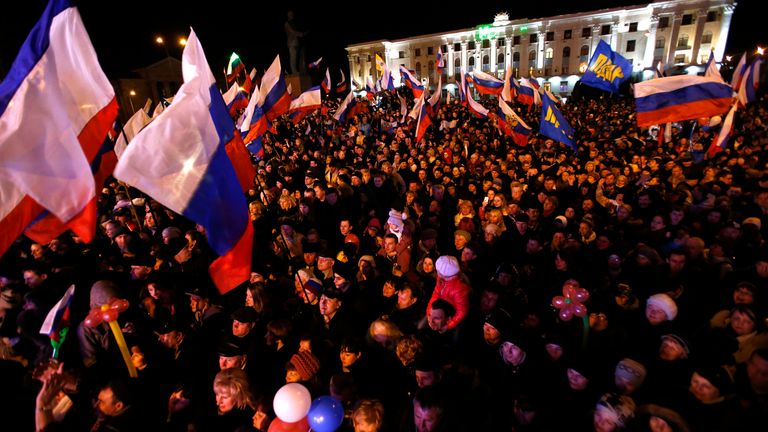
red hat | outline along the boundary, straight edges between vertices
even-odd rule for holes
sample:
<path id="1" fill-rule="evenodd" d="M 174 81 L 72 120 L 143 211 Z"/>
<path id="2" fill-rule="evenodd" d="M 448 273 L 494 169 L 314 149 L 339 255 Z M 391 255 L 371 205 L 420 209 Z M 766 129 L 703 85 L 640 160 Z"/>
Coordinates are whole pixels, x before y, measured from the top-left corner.
<path id="1" fill-rule="evenodd" d="M 306 381 L 310 379 L 319 371 L 320 365 L 319 360 L 310 351 L 300 351 L 292 356 L 290 362 L 298 373 L 302 381 Z"/>

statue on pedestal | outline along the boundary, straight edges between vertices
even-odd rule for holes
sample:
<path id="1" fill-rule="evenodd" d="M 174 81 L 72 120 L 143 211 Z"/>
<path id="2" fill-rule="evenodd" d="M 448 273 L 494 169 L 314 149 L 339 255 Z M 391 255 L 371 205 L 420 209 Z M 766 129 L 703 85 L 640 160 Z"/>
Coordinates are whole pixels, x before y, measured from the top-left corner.
<path id="1" fill-rule="evenodd" d="M 307 33 L 299 30 L 295 20 L 294 13 L 291 9 L 287 14 L 287 19 L 284 25 L 287 38 L 287 45 L 289 53 L 290 67 L 291 74 L 306 73 L 306 67 L 305 48 L 303 39 Z"/>

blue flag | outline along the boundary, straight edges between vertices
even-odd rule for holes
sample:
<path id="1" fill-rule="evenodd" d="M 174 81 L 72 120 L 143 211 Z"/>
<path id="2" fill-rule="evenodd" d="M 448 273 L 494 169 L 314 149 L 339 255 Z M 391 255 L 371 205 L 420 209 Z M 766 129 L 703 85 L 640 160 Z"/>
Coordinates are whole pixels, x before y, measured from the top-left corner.
<path id="1" fill-rule="evenodd" d="M 632 63 L 619 54 L 613 51 L 607 43 L 601 39 L 589 63 L 588 69 L 581 78 L 581 82 L 586 85 L 614 93 L 618 92 L 620 84 L 624 81 L 628 79 L 632 71 Z"/>
<path id="2" fill-rule="evenodd" d="M 574 141 L 574 131 L 557 108 L 556 104 L 545 92 L 542 96 L 542 108 L 540 122 L 540 129 L 539 133 L 554 140 L 566 144 L 577 153 L 577 147 Z"/>

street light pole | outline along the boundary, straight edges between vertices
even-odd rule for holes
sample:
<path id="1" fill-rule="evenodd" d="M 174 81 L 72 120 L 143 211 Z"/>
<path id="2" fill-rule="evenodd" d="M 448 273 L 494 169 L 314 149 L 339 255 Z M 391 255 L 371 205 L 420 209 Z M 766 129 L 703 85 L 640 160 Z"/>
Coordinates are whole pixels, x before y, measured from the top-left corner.
<path id="1" fill-rule="evenodd" d="M 132 115 L 135 114 L 135 110 L 133 102 L 133 98 L 136 94 L 137 93 L 133 90 L 130 90 L 129 95 L 129 100 L 131 107 L 132 111 Z"/>

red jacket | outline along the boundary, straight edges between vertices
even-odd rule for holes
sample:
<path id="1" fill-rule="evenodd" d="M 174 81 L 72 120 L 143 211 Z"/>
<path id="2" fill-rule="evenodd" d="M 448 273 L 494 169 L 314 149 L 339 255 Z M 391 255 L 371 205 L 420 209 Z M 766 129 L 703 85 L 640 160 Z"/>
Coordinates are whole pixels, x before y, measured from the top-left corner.
<path id="1" fill-rule="evenodd" d="M 469 301 L 470 287 L 458 276 L 447 281 L 438 275 L 437 282 L 431 298 L 428 304 L 427 311 L 427 317 L 430 314 L 433 302 L 439 298 L 446 300 L 456 309 L 456 313 L 448 322 L 448 329 L 453 329 L 465 318 L 469 310 Z"/>

